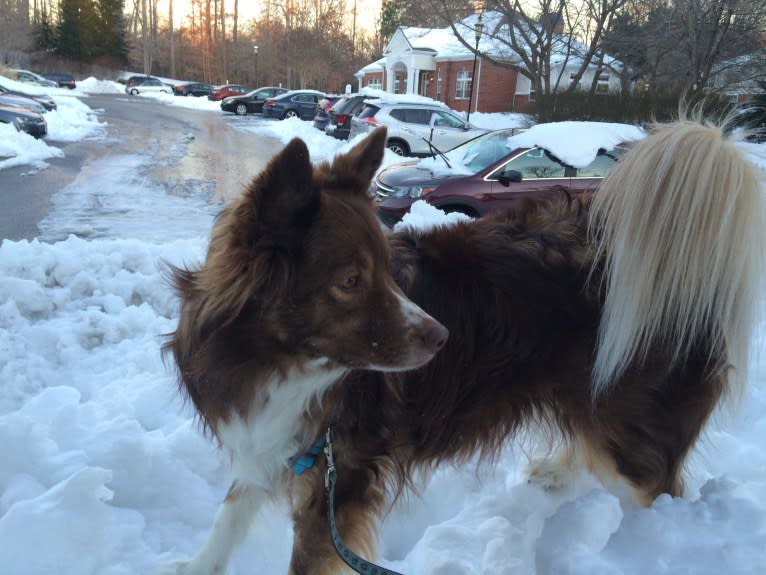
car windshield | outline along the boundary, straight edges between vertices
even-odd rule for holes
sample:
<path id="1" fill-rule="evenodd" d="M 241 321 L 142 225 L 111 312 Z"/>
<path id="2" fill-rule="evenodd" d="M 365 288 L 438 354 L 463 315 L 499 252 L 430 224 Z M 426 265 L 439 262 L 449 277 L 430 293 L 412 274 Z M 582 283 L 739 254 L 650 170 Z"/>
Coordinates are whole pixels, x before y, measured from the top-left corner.
<path id="1" fill-rule="evenodd" d="M 482 135 L 454 148 L 445 154 L 449 163 L 453 169 L 466 173 L 476 174 L 511 152 L 508 142 L 509 137 L 513 136 L 514 130 L 500 130 Z"/>

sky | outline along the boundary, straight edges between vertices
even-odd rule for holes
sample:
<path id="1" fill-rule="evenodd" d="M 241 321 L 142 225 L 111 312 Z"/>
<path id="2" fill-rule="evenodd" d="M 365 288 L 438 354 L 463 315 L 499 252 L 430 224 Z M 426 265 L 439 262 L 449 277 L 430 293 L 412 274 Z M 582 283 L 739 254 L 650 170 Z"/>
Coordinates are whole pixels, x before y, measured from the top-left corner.
<path id="1" fill-rule="evenodd" d="M 177 322 L 178 302 L 164 279 L 162 261 L 191 265 L 204 257 L 210 225 L 222 204 L 212 202 L 209 190 L 174 197 L 161 182 L 143 177 L 153 159 L 140 153 L 93 161 L 81 175 L 56 194 L 36 240 L 0 243 L 0 540 L 3 575 L 143 575 L 154 573 L 160 564 L 194 554 L 205 539 L 217 507 L 229 487 L 227 461 L 194 421 L 192 410 L 176 392 L 174 371 L 162 362 L 158 347 Z M 534 451 L 534 436 L 507 447 L 494 465 L 443 466 L 422 482 L 421 495 L 410 495 L 385 518 L 381 535 L 381 564 L 408 575 L 764 575 L 766 569 L 766 331 L 762 326 L 755 339 L 749 386 L 737 413 L 719 412 L 690 458 L 686 498 L 660 497 L 647 509 L 623 509 L 617 498 L 586 473 L 575 475 L 563 490 L 552 493 L 526 481 L 530 461 L 544 454 Z M 0 127 L 0 170 L 19 164 L 32 177 L 60 153 L 57 142 L 109 138 L 109 128 L 88 104 L 90 93 L 121 92 L 121 86 L 88 78 L 75 91 L 53 90 L 60 110 L 48 114 L 50 136 L 42 142 Z M 234 553 L 228 575 L 286 573 L 291 547 L 290 519 L 286 508 L 275 504 L 256 520 L 245 544 Z M 301 120 L 266 122 L 252 117 L 232 125 L 284 143 L 298 134 L 305 138 L 314 160 L 328 159 L 353 145 L 331 139 Z M 570 142 L 572 150 L 600 146 L 613 130 L 604 126 L 582 133 L 575 147 L 556 126 L 536 137 L 540 143 Z M 419 202 L 408 219 L 411 225 L 427 225 L 442 220 L 439 212 Z M 221 111 L 207 100 L 156 95 L 165 104 Z M 498 127 L 520 122 L 518 116 L 472 115 L 473 121 Z M 766 175 L 766 155 L 762 146 L 746 147 Z M 73 206 L 90 205 L 87 217 Z M 386 152 L 385 165 L 399 160 Z"/>

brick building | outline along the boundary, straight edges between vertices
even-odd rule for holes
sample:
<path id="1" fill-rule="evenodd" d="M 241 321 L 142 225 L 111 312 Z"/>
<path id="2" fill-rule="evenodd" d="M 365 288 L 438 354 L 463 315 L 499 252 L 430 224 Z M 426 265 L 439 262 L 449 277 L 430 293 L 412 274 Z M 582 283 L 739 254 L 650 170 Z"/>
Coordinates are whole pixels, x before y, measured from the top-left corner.
<path id="1" fill-rule="evenodd" d="M 480 53 L 490 57 L 476 56 L 455 35 L 451 28 L 434 29 L 399 26 L 384 50 L 384 57 L 356 72 L 359 89 L 366 87 L 381 89 L 389 93 L 416 94 L 426 96 L 442 102 L 457 111 L 467 111 L 470 103 L 471 112 L 529 112 L 533 107 L 535 97 L 533 84 L 527 76 L 517 55 L 510 52 L 508 45 L 495 39 L 508 28 L 500 13 L 488 12 L 480 16 L 473 15 L 455 25 L 465 39 L 474 38 L 477 20 L 481 17 L 484 28 L 478 44 Z M 597 89 L 611 92 L 620 90 L 619 76 L 613 72 L 592 66 L 582 77 L 580 84 L 589 87 L 595 74 L 598 74 Z M 570 54 L 566 57 L 554 56 L 551 63 L 552 77 L 560 75 L 565 86 L 579 62 Z M 492 60 L 504 62 L 506 66 L 497 66 Z"/>

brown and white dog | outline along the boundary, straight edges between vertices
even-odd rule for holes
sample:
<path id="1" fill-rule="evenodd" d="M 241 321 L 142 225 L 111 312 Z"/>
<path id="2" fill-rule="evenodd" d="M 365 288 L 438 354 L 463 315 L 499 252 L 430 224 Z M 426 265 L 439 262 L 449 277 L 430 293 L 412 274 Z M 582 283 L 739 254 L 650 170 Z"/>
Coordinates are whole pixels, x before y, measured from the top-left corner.
<path id="1" fill-rule="evenodd" d="M 338 529 L 350 549 L 374 559 L 377 519 L 412 480 L 414 472 L 479 454 L 491 458 L 521 426 L 534 422 L 559 430 L 566 443 L 570 462 L 582 462 L 606 482 L 622 478 L 639 503 L 647 504 L 661 493 L 681 494 L 683 461 L 721 398 L 745 379 L 748 349 L 762 277 L 763 208 L 758 174 L 718 127 L 683 121 L 659 127 L 624 156 L 594 197 L 522 204 L 510 212 L 428 231 L 383 234 L 367 189 L 383 155 L 386 133 L 380 128 L 345 155 L 313 167 L 305 144 L 294 139 L 216 222 L 205 262 L 196 270 L 173 270 L 182 305 L 179 326 L 166 346 L 178 363 L 181 385 L 231 460 L 233 482 L 204 547 L 192 561 L 175 564 L 171 572 L 198 575 L 224 574 L 229 557 L 266 499 L 288 496 L 293 511 L 295 535 L 290 574 L 327 575 L 348 572 L 334 550 L 328 533 L 323 461 L 299 476 L 289 468 L 289 458 L 306 452 L 332 423 L 337 473 L 336 514 Z"/>

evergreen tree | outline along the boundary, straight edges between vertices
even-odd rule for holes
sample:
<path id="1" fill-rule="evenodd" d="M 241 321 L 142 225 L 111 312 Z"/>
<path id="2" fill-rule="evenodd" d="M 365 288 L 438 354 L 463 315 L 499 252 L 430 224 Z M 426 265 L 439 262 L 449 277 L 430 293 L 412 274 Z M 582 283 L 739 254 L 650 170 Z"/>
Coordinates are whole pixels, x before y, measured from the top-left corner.
<path id="1" fill-rule="evenodd" d="M 111 59 L 121 63 L 127 62 L 128 48 L 126 39 L 127 27 L 124 15 L 124 0 L 96 0 L 95 4 L 97 15 L 96 44 L 97 56 Z"/>
<path id="2" fill-rule="evenodd" d="M 390 40 L 394 33 L 400 25 L 406 7 L 404 3 L 399 0 L 384 0 L 381 9 L 379 26 L 381 38 L 386 42 Z"/>
<path id="3" fill-rule="evenodd" d="M 37 49 L 47 52 L 55 50 L 57 43 L 57 34 L 56 29 L 50 21 L 47 13 L 43 13 L 35 29 L 35 45 Z"/>
<path id="4" fill-rule="evenodd" d="M 119 63 L 127 62 L 128 53 L 127 38 L 127 28 L 124 16 L 124 0 L 60 0 L 59 23 L 51 39 L 50 35 L 45 36 L 46 41 L 51 42 L 55 45 L 55 51 L 58 55 L 81 61 L 92 61 L 99 58 L 107 58 Z M 46 31 L 41 27 L 41 38 Z"/>
<path id="5" fill-rule="evenodd" d="M 81 61 L 87 61 L 96 56 L 95 36 L 96 26 L 95 8 L 91 0 L 61 0 L 60 7 L 60 17 L 57 32 L 57 43 L 55 51 L 58 55 Z"/>

